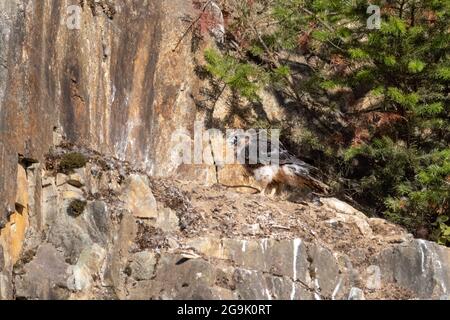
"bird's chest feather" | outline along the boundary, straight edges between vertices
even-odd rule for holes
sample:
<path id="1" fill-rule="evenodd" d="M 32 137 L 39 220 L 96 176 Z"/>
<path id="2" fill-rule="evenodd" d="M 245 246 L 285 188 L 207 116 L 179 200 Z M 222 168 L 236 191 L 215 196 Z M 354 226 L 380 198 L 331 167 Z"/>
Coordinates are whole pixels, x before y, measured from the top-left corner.
<path id="1" fill-rule="evenodd" d="M 257 181 L 269 183 L 275 180 L 275 179 L 279 172 L 279 167 L 277 166 L 263 166 L 259 168 L 254 170 L 254 176 Z"/>
<path id="2" fill-rule="evenodd" d="M 295 170 L 293 170 L 291 166 L 281 166 L 279 171 L 275 178 L 276 181 L 287 185 L 294 186 L 298 186 L 301 181 L 300 177 L 297 174 Z"/>

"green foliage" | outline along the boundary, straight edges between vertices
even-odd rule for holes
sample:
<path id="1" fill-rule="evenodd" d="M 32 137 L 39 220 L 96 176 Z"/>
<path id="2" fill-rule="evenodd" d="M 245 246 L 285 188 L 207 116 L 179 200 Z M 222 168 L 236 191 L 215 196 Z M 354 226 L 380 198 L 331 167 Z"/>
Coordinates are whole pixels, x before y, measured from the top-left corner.
<path id="1" fill-rule="evenodd" d="M 442 66 L 444 67 L 439 67 L 436 71 L 436 78 L 445 81 L 450 81 L 450 67 L 448 67 Z"/>
<path id="2" fill-rule="evenodd" d="M 243 96 L 252 101 L 259 100 L 258 92 L 264 80 L 263 77 L 263 73 L 256 66 L 249 63 L 242 63 L 230 56 L 222 55 L 218 52 L 211 49 L 205 50 L 205 59 L 207 63 L 206 69 L 214 76 L 222 81 L 233 90 L 235 90 Z"/>
<path id="3" fill-rule="evenodd" d="M 86 165 L 87 161 L 86 157 L 83 154 L 74 152 L 72 153 L 68 153 L 64 155 L 63 156 L 59 164 L 59 170 L 62 172 L 66 173 L 70 173 L 75 169 L 84 167 Z"/>
<path id="4" fill-rule="evenodd" d="M 381 27 L 381 31 L 384 35 L 395 36 L 397 37 L 405 34 L 407 29 L 406 25 L 404 21 L 397 17 L 392 17 L 392 16 L 388 18 L 388 21 L 384 22 Z"/>
<path id="5" fill-rule="evenodd" d="M 239 55 L 232 50 L 223 55 L 207 51 L 208 71 L 247 98 L 257 99 L 258 89 L 267 84 L 281 92 L 300 109 L 309 108 L 305 96 L 315 100 L 314 107 L 307 111 L 316 115 L 316 121 L 310 121 L 310 130 L 285 137 L 305 150 L 306 144 L 315 155 L 318 151 L 330 161 L 324 161 L 324 166 L 334 166 L 335 176 L 350 180 L 349 187 L 351 194 L 364 205 L 375 208 L 378 213 L 415 231 L 420 227 L 425 227 L 436 241 L 449 245 L 450 208 L 449 199 L 450 174 L 449 169 L 450 116 L 449 107 L 450 64 L 450 2 L 445 0 L 376 0 L 370 2 L 382 7 L 381 30 L 367 29 L 367 1 L 325 0 L 255 0 L 244 3 L 237 13 L 239 24 L 235 29 L 240 48 Z M 340 127 L 347 129 L 353 126 L 353 132 L 342 133 L 341 145 L 336 146 L 330 137 L 344 120 L 334 118 L 335 104 L 321 98 L 330 91 L 338 91 L 342 88 L 350 89 L 357 99 L 362 100 L 370 95 L 380 99 L 371 120 L 362 121 L 367 110 L 344 115 L 346 124 Z M 319 62 L 310 67 L 307 72 L 295 70 L 287 60 L 300 52 L 309 57 L 317 57 Z M 331 126 L 328 135 L 315 133 L 323 129 L 324 123 Z M 360 141 L 356 139 L 358 129 L 367 129 Z"/>
<path id="6" fill-rule="evenodd" d="M 320 87 L 326 90 L 327 89 L 333 89 L 339 86 L 339 84 L 332 80 L 326 80 L 320 83 Z"/>
<path id="7" fill-rule="evenodd" d="M 328 156 L 333 156 L 333 151 L 331 147 L 323 144 L 317 136 L 312 132 L 306 128 L 302 128 L 299 130 L 290 130 L 289 135 L 291 140 L 298 144 L 303 146 L 307 149 L 310 149 L 312 151 L 318 151 L 323 153 Z"/>
<path id="8" fill-rule="evenodd" d="M 447 217 L 450 204 L 450 188 L 448 180 L 450 176 L 450 148 L 426 154 L 412 147 L 408 147 L 401 143 L 393 141 L 385 136 L 383 139 L 376 139 L 370 144 L 348 149 L 344 157 L 348 161 L 362 156 L 372 160 L 370 174 L 362 180 L 362 186 L 363 192 L 367 192 L 375 196 L 375 200 L 384 203 L 387 217 L 396 222 L 406 226 L 413 230 L 425 225 L 435 226 L 434 221 L 438 218 Z M 443 229 L 441 223 L 438 229 L 434 231 L 435 241 L 445 235 L 439 231 Z"/>
<path id="9" fill-rule="evenodd" d="M 392 55 L 388 55 L 383 58 L 384 60 L 383 59 L 384 64 L 388 67 L 392 67 L 396 65 L 397 61 L 396 57 Z"/>
<path id="10" fill-rule="evenodd" d="M 420 98 L 418 94 L 414 92 L 408 94 L 404 92 L 400 89 L 396 87 L 388 87 L 387 90 L 387 97 L 391 99 L 391 101 L 401 106 L 408 108 L 412 108 L 418 104 Z"/>
<path id="11" fill-rule="evenodd" d="M 351 58 L 356 59 L 365 59 L 369 57 L 368 53 L 363 50 L 360 48 L 350 48 L 348 51 L 351 57 Z"/>

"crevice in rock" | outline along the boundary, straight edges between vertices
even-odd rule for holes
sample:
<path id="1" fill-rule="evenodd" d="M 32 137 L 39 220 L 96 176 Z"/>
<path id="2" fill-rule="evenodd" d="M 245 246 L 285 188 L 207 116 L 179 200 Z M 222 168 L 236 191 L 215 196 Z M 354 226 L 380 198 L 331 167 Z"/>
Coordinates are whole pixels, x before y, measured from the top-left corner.
<path id="1" fill-rule="evenodd" d="M 160 263 L 161 257 L 161 253 L 160 255 L 159 253 L 155 255 L 155 261 L 156 259 L 155 263 L 152 278 L 151 276 L 151 280 L 155 280 L 157 276 L 158 268 Z"/>
<path id="2" fill-rule="evenodd" d="M 31 166 L 38 163 L 40 162 L 37 159 L 29 157 L 27 157 L 21 154 L 18 154 L 18 161 L 19 165 L 21 165 L 25 170 L 25 171 Z"/>

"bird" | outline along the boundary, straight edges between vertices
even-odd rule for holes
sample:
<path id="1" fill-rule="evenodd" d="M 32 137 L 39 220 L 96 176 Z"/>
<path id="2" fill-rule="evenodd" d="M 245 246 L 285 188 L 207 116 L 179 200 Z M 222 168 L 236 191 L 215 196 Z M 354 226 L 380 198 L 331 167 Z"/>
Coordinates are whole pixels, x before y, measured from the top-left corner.
<path id="1" fill-rule="evenodd" d="M 255 134 L 247 135 L 235 136 L 232 142 L 235 146 L 235 150 L 238 159 L 245 159 L 244 165 L 248 173 L 253 176 L 261 187 L 260 194 L 266 194 L 267 189 L 271 186 L 278 185 L 282 185 L 289 186 L 294 188 L 309 189 L 314 192 L 326 194 L 330 190 L 329 186 L 324 183 L 313 175 L 319 170 L 313 166 L 301 160 L 288 151 L 288 149 L 279 141 L 275 146 L 267 139 L 266 135 L 261 135 L 257 131 Z M 272 188 L 270 196 L 274 196 L 277 190 L 276 188 Z M 260 148 L 267 146 L 267 150 L 260 150 Z M 258 159 L 254 159 L 254 154 L 258 154 Z"/>

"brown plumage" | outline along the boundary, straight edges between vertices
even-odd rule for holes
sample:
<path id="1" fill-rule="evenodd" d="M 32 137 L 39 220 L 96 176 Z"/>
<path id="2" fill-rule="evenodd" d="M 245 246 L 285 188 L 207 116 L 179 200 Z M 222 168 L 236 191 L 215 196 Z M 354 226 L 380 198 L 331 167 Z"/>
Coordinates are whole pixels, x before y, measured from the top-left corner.
<path id="1" fill-rule="evenodd" d="M 299 159 L 293 155 L 280 143 L 278 147 L 274 147 L 267 141 L 263 141 L 258 144 L 259 134 L 252 137 L 246 136 L 243 138 L 237 137 L 235 143 L 237 152 L 241 159 L 245 159 L 245 166 L 247 170 L 261 185 L 261 193 L 265 193 L 266 189 L 275 184 L 284 185 L 296 188 L 307 188 L 314 192 L 324 193 L 328 193 L 330 188 L 312 174 L 318 170 L 316 168 Z M 273 157 L 279 157 L 278 163 L 271 163 L 266 159 L 255 161 L 250 161 L 249 157 L 251 144 L 257 148 L 262 145 L 268 145 L 267 154 Z M 271 193 L 277 190 L 274 188 Z"/>

